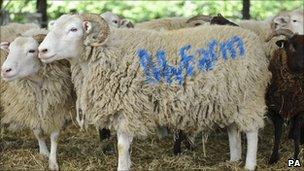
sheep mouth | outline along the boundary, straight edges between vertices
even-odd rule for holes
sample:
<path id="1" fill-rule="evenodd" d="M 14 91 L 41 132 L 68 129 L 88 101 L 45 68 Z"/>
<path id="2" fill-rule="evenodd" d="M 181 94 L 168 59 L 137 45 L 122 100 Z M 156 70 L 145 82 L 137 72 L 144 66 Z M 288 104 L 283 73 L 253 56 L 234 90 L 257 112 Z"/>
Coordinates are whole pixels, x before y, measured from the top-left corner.
<path id="1" fill-rule="evenodd" d="M 16 73 L 16 74 L 8 76 L 1 74 L 2 77 L 4 81 L 10 81 L 14 80 L 18 77 L 18 73 Z"/>
<path id="2" fill-rule="evenodd" d="M 45 63 L 50 62 L 51 62 L 54 57 L 55 59 L 56 55 L 57 54 L 53 54 L 53 55 L 46 57 L 39 56 L 39 57 L 42 62 L 47 62 Z"/>
<path id="3" fill-rule="evenodd" d="M 42 60 L 44 60 L 52 58 L 57 54 L 54 54 L 50 56 L 45 56 L 39 55 L 39 58 Z"/>

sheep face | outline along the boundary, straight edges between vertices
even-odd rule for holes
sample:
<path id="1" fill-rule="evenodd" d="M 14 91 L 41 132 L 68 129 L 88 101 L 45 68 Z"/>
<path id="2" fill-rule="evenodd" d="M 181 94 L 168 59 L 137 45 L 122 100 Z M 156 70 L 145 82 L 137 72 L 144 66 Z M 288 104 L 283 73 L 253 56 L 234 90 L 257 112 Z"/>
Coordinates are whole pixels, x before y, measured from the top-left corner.
<path id="1" fill-rule="evenodd" d="M 47 35 L 44 40 L 39 47 L 39 57 L 41 61 L 46 63 L 66 58 L 74 58 L 80 55 L 82 49 L 83 39 L 85 32 L 89 30 L 91 26 L 89 22 L 83 22 L 80 18 L 75 15 L 63 15 L 58 19 L 54 22 L 51 31 Z"/>
<path id="2" fill-rule="evenodd" d="M 11 81 L 19 78 L 23 78 L 28 76 L 32 76 L 36 74 L 37 74 L 38 70 L 39 70 L 40 64 L 38 57 L 38 43 L 34 38 L 30 37 L 18 37 L 12 42 L 8 45 L 8 43 L 1 43 L 1 45 L 6 45 L 0 48 L 4 49 L 9 52 L 7 58 L 4 62 L 1 68 L 1 74 L 2 78 L 6 81 Z"/>
<path id="3" fill-rule="evenodd" d="M 100 46 L 107 40 L 109 33 L 109 26 L 103 18 L 98 15 L 94 14 L 84 14 L 80 15 L 64 15 L 57 19 L 54 24 L 52 29 L 47 35 L 39 47 L 39 57 L 42 62 L 48 63 L 56 60 L 65 59 L 75 59 L 80 57 L 85 46 Z"/>
<path id="4" fill-rule="evenodd" d="M 287 40 L 280 40 L 276 42 L 277 45 L 284 48 L 286 52 L 287 56 L 287 63 L 290 70 L 295 73 L 303 73 L 304 71 L 304 35 L 294 35 L 294 36 Z"/>
<path id="5" fill-rule="evenodd" d="M 284 12 L 280 14 L 273 19 L 273 23 L 272 26 L 274 30 L 283 29 L 289 29 L 295 33 L 302 34 L 304 33 L 303 24 L 304 26 L 303 16 L 303 11 L 299 10 L 293 10 L 295 11 L 288 12 Z"/>
<path id="6" fill-rule="evenodd" d="M 116 28 L 120 28 L 122 23 L 122 18 L 115 14 L 111 12 L 106 12 L 100 15 L 100 16 L 104 18 L 106 22 L 110 25 L 110 27 Z"/>
<path id="7" fill-rule="evenodd" d="M 104 20 L 108 23 L 110 27 L 115 28 L 133 28 L 134 26 L 132 22 L 126 19 L 124 19 L 115 14 L 111 12 L 106 12 L 102 14 L 99 16 L 103 17 Z"/>

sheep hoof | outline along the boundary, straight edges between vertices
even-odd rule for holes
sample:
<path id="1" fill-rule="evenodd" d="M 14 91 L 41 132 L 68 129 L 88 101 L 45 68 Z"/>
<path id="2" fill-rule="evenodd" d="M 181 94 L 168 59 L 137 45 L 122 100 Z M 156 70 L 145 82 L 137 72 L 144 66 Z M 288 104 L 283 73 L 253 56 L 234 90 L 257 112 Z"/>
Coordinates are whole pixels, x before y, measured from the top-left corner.
<path id="1" fill-rule="evenodd" d="M 102 148 L 103 153 L 106 155 L 111 155 L 115 154 L 115 149 L 114 145 L 108 142 L 106 143 L 105 144 Z"/>
<path id="2" fill-rule="evenodd" d="M 245 170 L 252 171 L 256 170 L 256 165 L 252 164 L 246 164 L 245 169 Z"/>
<path id="3" fill-rule="evenodd" d="M 173 153 L 174 155 L 178 155 L 181 154 L 182 150 L 181 149 L 181 145 L 176 143 L 174 144 Z"/>
<path id="4" fill-rule="evenodd" d="M 49 170 L 54 171 L 59 171 L 59 167 L 57 163 L 52 161 L 49 161 Z"/>
<path id="5" fill-rule="evenodd" d="M 277 163 L 279 159 L 279 154 L 277 153 L 273 153 L 270 158 L 268 164 L 271 165 Z"/>

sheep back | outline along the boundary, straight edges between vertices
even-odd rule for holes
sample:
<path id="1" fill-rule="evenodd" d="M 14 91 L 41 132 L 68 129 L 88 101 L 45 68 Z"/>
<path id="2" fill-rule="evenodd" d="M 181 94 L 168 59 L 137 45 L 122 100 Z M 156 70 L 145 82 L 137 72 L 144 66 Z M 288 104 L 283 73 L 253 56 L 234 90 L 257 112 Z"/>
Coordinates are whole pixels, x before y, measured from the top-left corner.
<path id="1" fill-rule="evenodd" d="M 235 122 L 241 130 L 251 130 L 263 127 L 263 121 L 265 110 L 265 90 L 271 75 L 267 68 L 268 64 L 261 41 L 257 35 L 241 28 L 228 26 L 208 26 L 158 33 L 157 32 L 132 29 L 127 31 L 123 29 L 113 30 L 107 43 L 101 48 L 88 48 L 82 58 L 90 61 L 88 74 L 84 80 L 84 86 L 85 90 L 81 97 L 85 107 L 87 123 L 102 127 L 107 127 L 116 129 L 120 128 L 130 133 L 143 136 L 153 131 L 157 124 L 164 125 L 183 130 L 200 131 L 217 125 L 223 127 Z M 150 82 L 147 77 L 147 73 L 141 60 L 140 53 L 147 53 L 152 62 L 146 66 L 158 65 L 156 52 L 161 53 L 157 56 L 163 55 L 167 64 L 174 67 L 181 66 L 181 58 L 194 57 L 189 64 L 193 66 L 192 75 L 185 71 L 190 68 L 183 67 L 182 82 L 175 80 L 168 82 L 163 76 L 160 80 L 155 79 Z M 243 50 L 237 49 L 237 56 L 230 54 L 224 58 L 222 54 L 221 43 L 226 43 L 235 38 L 242 41 Z M 208 60 L 202 68 L 195 68 L 206 57 L 213 57 L 213 53 L 217 59 L 209 61 L 213 68 L 207 68 Z M 206 56 L 202 55 L 197 51 L 208 51 L 214 42 L 218 45 Z M 123 124 L 117 124 L 123 119 Z M 164 75 L 165 70 L 159 74 Z"/>
<path id="2" fill-rule="evenodd" d="M 187 27 L 187 23 L 186 23 L 188 19 L 186 18 L 179 17 L 175 17 L 173 18 L 169 18 L 157 19 L 136 24 L 135 27 L 135 28 L 140 29 L 157 30 L 155 31 L 168 30 L 174 30 L 183 28 Z"/>

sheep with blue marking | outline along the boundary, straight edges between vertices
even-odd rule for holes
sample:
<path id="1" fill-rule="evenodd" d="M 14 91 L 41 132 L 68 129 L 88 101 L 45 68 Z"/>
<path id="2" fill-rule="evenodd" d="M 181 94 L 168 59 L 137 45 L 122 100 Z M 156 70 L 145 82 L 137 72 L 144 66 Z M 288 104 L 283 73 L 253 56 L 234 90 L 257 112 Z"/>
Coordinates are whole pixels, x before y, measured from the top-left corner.
<path id="1" fill-rule="evenodd" d="M 144 29 L 158 31 L 168 31 L 197 26 L 205 24 L 207 25 L 208 23 L 201 20 L 197 21 L 196 20 L 192 21 L 187 21 L 190 19 L 186 17 L 173 17 L 171 18 L 164 18 L 156 19 L 139 23 L 138 22 L 135 26 L 136 29 Z M 194 148 L 195 136 L 196 138 L 197 133 L 195 133 L 191 135 L 187 135 L 181 130 L 173 130 L 174 134 L 174 138 L 173 153 L 176 155 L 181 153 L 182 152 L 181 147 L 181 143 L 184 142 L 186 147 L 191 150 Z M 168 135 L 168 131 L 166 127 L 159 127 L 158 136 L 162 138 Z M 211 19 L 211 16 L 203 15 L 199 16 L 202 18 L 203 17 L 207 20 Z"/>
<path id="2" fill-rule="evenodd" d="M 154 133 L 158 125 L 165 125 L 175 129 L 180 129 L 187 132 L 205 131 L 217 127 L 228 127 L 230 150 L 230 160 L 235 161 L 241 159 L 241 145 L 240 132 L 246 133 L 248 143 L 245 168 L 251 170 L 255 170 L 258 139 L 258 130 L 264 126 L 265 102 L 265 91 L 271 75 L 267 68 L 269 60 L 265 57 L 265 52 L 258 36 L 247 30 L 238 27 L 224 26 L 209 26 L 183 29 L 167 32 L 157 32 L 148 30 L 132 29 L 110 29 L 107 23 L 100 17 L 94 14 L 84 14 L 80 15 L 64 15 L 57 19 L 54 25 L 54 29 L 50 31 L 39 47 L 39 59 L 47 63 L 66 58 L 77 63 L 86 68 L 81 97 L 81 107 L 85 114 L 85 123 L 108 128 L 117 131 L 118 145 L 118 170 L 129 170 L 131 166 L 130 151 L 130 146 L 134 137 L 145 137 Z M 93 35 L 96 39 L 92 40 Z"/>

